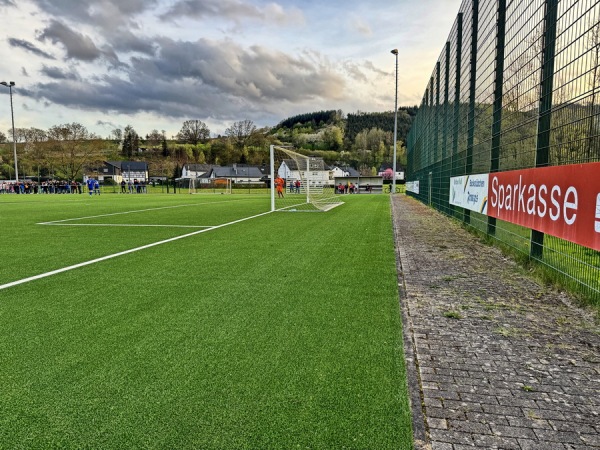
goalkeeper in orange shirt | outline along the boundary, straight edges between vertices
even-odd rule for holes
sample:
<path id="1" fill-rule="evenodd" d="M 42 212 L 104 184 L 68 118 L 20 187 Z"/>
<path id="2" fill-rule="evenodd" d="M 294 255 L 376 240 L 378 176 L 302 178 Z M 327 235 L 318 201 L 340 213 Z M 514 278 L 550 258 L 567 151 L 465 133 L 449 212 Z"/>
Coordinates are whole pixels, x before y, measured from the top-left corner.
<path id="1" fill-rule="evenodd" d="M 275 180 L 275 184 L 278 196 L 278 198 L 283 198 L 284 196 L 283 189 L 284 191 L 285 182 L 279 175 Z"/>

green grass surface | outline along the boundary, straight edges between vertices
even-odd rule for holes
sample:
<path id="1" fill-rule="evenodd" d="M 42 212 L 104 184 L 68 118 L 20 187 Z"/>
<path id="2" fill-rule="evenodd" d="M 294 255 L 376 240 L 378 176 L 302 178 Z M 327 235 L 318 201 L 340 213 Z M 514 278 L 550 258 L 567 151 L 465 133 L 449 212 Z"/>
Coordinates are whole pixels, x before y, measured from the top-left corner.
<path id="1" fill-rule="evenodd" d="M 252 448 L 343 448 L 412 449 L 389 201 L 388 196 L 346 196 L 346 204 L 327 213 L 273 213 L 2 290 L 0 294 L 0 448 L 196 448 L 217 449 Z M 219 225 L 267 211 L 268 197 L 158 195 L 134 196 L 0 196 L 0 219 L 3 225 L 1 284 L 199 230 L 194 228 L 107 226 L 112 225 Z M 105 226 L 40 226 L 40 222 L 91 217 L 66 223 L 104 224 Z"/>

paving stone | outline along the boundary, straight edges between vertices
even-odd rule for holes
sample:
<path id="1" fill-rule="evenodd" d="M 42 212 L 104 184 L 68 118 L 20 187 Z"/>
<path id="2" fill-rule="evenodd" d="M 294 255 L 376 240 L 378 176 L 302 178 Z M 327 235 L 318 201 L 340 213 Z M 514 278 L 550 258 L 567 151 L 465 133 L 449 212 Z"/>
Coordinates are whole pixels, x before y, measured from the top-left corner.
<path id="1" fill-rule="evenodd" d="M 508 425 L 515 427 L 526 428 L 536 428 L 547 429 L 551 430 L 555 429 L 550 421 L 545 420 L 536 418 L 516 417 L 507 417 Z"/>
<path id="2" fill-rule="evenodd" d="M 514 450 L 520 450 L 521 448 L 519 444 L 517 439 L 508 437 L 492 436 L 482 436 L 484 435 L 474 437 L 474 443 L 476 447 L 480 448 L 491 449 Z"/>
<path id="3" fill-rule="evenodd" d="M 434 428 L 446 430 L 448 429 L 448 422 L 446 419 L 442 419 L 434 418 L 430 417 L 429 419 L 428 417 L 428 424 L 430 428 Z"/>
<path id="4" fill-rule="evenodd" d="M 536 429 L 535 432 L 539 440 L 547 441 L 552 442 L 557 442 L 575 444 L 579 444 L 583 443 L 582 439 L 578 433 L 573 431 L 571 432 L 556 431 L 550 430 Z"/>
<path id="5" fill-rule="evenodd" d="M 516 426 L 509 423 L 510 417 L 502 415 L 490 414 L 483 413 L 477 412 L 466 412 L 467 420 L 480 423 L 500 425 L 509 426 L 509 425 Z"/>
<path id="6" fill-rule="evenodd" d="M 592 434 L 582 433 L 580 437 L 583 442 L 589 446 L 600 447 L 600 434 L 596 433 Z"/>
<path id="7" fill-rule="evenodd" d="M 440 442 L 432 442 L 431 445 L 431 449 L 434 450 L 454 450 L 455 448 L 452 443 Z"/>
<path id="8" fill-rule="evenodd" d="M 535 440 L 518 439 L 518 442 L 522 450 L 566 450 L 571 448 L 567 447 L 561 443 L 551 442 L 542 442 Z"/>
<path id="9" fill-rule="evenodd" d="M 409 370 L 418 371 L 423 384 L 416 398 L 421 396 L 423 404 L 413 401 L 413 416 L 421 418 L 423 430 L 428 421 L 429 437 L 422 431 L 431 449 L 460 450 L 468 448 L 535 450 L 561 450 L 600 449 L 600 327 L 588 311 L 575 307 L 566 294 L 554 291 L 542 285 L 496 248 L 483 244 L 457 222 L 406 196 L 392 196 L 394 228 L 403 296 L 402 301 L 405 341 L 411 344 L 405 348 Z M 458 311 L 462 318 L 458 319 L 443 316 L 450 311 Z"/>
<path id="10" fill-rule="evenodd" d="M 492 433 L 490 425 L 474 421 L 462 420 L 455 420 L 451 419 L 447 421 L 448 425 L 448 429 L 477 435 L 484 435 L 488 434 L 491 435 Z"/>
<path id="11" fill-rule="evenodd" d="M 535 433 L 531 428 L 522 428 L 511 426 L 495 425 L 491 425 L 491 428 L 494 434 L 501 436 L 519 438 L 524 438 L 535 439 L 538 437 Z"/>
<path id="12" fill-rule="evenodd" d="M 458 444 L 469 445 L 473 446 L 474 442 L 470 433 L 459 432 L 455 431 L 448 430 L 430 429 L 430 436 L 432 442 L 443 442 L 451 444 Z"/>

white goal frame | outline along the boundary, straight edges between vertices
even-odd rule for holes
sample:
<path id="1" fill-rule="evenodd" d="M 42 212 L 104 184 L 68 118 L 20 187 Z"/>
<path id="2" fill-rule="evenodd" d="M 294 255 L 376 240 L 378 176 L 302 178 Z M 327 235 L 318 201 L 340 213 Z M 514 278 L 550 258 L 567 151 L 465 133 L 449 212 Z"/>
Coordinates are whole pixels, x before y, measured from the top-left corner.
<path id="1" fill-rule="evenodd" d="M 344 203 L 335 193 L 335 187 L 329 184 L 329 179 L 326 183 L 321 179 L 311 178 L 314 170 L 310 166 L 311 157 L 300 154 L 292 150 L 292 147 L 270 145 L 270 177 L 271 211 L 286 211 L 293 212 L 300 211 L 304 212 L 309 211 L 319 211 L 324 212 Z M 295 171 L 296 178 L 291 178 L 300 181 L 300 187 L 296 193 L 295 201 L 282 207 L 277 205 L 275 180 L 279 176 L 282 165 L 275 157 L 275 150 L 286 155 L 288 159 L 292 160 L 296 163 Z M 284 177 L 285 182 L 284 189 L 284 198 L 288 187 L 288 178 Z"/>

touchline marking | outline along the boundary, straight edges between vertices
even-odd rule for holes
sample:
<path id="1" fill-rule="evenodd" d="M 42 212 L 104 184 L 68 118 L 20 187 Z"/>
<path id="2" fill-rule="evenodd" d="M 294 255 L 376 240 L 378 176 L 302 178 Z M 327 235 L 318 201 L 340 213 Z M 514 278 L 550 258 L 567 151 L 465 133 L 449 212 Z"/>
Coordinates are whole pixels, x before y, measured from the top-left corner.
<path id="1" fill-rule="evenodd" d="M 138 247 L 102 257 L 91 260 L 48 272 L 26 278 L 12 282 L 0 285 L 0 290 L 2 290 L 22 284 L 65 272 L 90 265 L 107 260 L 164 244 L 210 231 L 239 223 L 273 213 L 270 211 L 267 212 L 244 218 L 200 230 L 164 240 Z"/>
<path id="2" fill-rule="evenodd" d="M 181 225 L 141 224 L 94 224 L 86 223 L 82 224 L 56 223 L 45 223 L 41 225 L 58 226 L 93 226 L 122 227 L 157 227 L 180 228 L 212 228 L 213 226 L 187 225 Z"/>
<path id="3" fill-rule="evenodd" d="M 59 220 L 46 222 L 37 223 L 37 225 L 49 225 L 66 222 L 73 221 L 95 218 L 114 216 L 121 215 L 143 212 L 154 211 L 158 210 L 178 208 L 183 207 L 204 205 L 209 204 L 234 202 L 240 200 L 228 200 L 230 201 L 208 202 L 198 203 L 178 205 L 162 207 L 150 208 L 138 210 L 126 211 L 121 212 L 90 216 L 86 216 L 82 217 Z"/>

